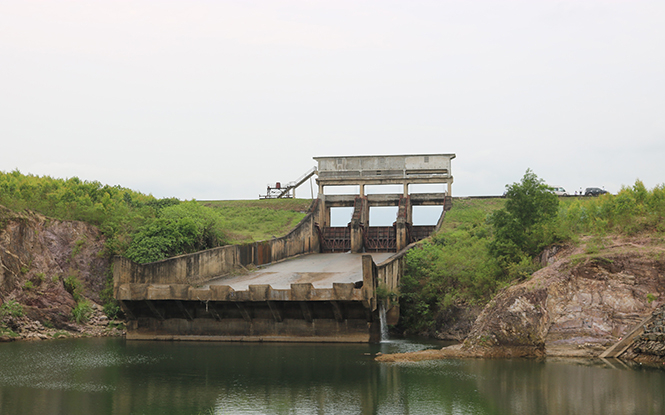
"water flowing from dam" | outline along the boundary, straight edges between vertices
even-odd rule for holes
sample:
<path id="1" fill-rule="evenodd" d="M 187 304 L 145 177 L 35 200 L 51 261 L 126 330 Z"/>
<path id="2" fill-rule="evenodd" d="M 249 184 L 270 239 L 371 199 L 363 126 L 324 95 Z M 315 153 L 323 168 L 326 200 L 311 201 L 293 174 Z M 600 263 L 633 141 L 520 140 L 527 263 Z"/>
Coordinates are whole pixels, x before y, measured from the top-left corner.
<path id="1" fill-rule="evenodd" d="M 380 319 L 381 341 L 384 342 L 389 340 L 389 338 L 388 325 L 386 315 L 386 311 L 385 306 L 383 302 L 381 302 L 380 304 L 379 311 Z"/>

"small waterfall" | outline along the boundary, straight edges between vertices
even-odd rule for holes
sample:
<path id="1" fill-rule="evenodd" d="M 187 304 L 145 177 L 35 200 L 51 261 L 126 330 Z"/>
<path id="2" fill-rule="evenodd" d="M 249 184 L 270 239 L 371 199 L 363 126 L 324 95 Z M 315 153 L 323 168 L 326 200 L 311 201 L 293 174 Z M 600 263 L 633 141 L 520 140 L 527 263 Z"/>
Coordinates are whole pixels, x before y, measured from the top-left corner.
<path id="1" fill-rule="evenodd" d="M 381 338 L 381 342 L 388 341 L 388 326 L 386 316 L 385 304 L 381 301 L 379 309 L 380 321 Z"/>

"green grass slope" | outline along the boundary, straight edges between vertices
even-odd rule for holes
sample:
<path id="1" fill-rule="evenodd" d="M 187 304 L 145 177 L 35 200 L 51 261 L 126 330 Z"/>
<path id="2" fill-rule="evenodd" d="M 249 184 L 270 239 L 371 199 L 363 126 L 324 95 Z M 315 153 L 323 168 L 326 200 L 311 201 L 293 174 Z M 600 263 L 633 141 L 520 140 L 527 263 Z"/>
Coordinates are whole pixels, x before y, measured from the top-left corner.
<path id="1" fill-rule="evenodd" d="M 500 198 L 476 199 L 460 199 L 456 198 L 438 233 L 430 239 L 423 242 L 407 253 L 405 274 L 402 280 L 400 301 L 402 316 L 399 327 L 406 332 L 434 335 L 447 326 L 454 325 L 462 310 L 472 307 L 483 307 L 499 289 L 524 280 L 541 267 L 537 257 L 525 258 L 518 262 L 507 264 L 492 254 L 491 247 L 496 237 L 491 218 L 494 213 L 505 208 L 507 200 Z M 661 185 L 649 190 L 638 180 L 633 187 L 625 187 L 616 195 L 609 194 L 598 197 L 559 197 L 557 216 L 545 227 L 547 241 L 560 244 L 577 244 L 582 239 L 596 238 L 600 240 L 611 236 L 634 237 L 646 237 L 657 240 L 665 240 L 665 186 Z"/>
<path id="2" fill-rule="evenodd" d="M 303 219 L 312 203 L 311 199 L 269 199 L 265 200 L 239 200 L 217 201 L 198 201 L 204 206 L 215 210 L 221 217 L 225 226 L 225 233 L 230 243 L 241 243 L 265 240 L 285 235 Z"/>

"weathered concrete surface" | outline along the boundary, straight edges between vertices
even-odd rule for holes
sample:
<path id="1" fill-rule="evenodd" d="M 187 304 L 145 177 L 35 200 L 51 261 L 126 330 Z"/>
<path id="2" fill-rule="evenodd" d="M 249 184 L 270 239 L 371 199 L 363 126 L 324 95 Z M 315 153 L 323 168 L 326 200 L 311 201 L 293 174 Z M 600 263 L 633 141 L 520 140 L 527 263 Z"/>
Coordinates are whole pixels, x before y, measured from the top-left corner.
<path id="1" fill-rule="evenodd" d="M 313 158 L 318 162 L 318 177 L 317 182 L 320 187 L 319 194 L 324 194 L 324 186 L 356 184 L 361 186 L 360 196 L 364 194 L 363 189 L 364 185 L 385 184 L 403 184 L 405 188 L 404 194 L 408 193 L 407 188 L 409 184 L 432 183 L 446 183 L 448 187 L 448 195 L 451 195 L 450 186 L 454 180 L 451 171 L 451 160 L 455 158 L 455 154 L 423 154 L 417 155 L 358 156 L 320 157 Z"/>
<path id="2" fill-rule="evenodd" d="M 199 340 L 204 337 L 208 340 L 239 341 L 265 341 L 366 342 L 378 340 L 379 330 L 377 286 L 399 282 L 399 270 L 403 255 L 398 255 L 377 266 L 371 255 L 345 254 L 320 254 L 301 257 L 266 267 L 260 271 L 222 278 L 203 285 L 181 284 L 118 284 L 116 294 L 129 318 L 127 339 L 166 340 Z M 390 253 L 374 254 L 377 260 L 385 259 Z M 393 306 L 393 314 L 399 310 Z"/>
<path id="3" fill-rule="evenodd" d="M 316 288 L 332 288 L 334 283 L 351 283 L 362 282 L 362 254 L 348 253 L 331 253 L 329 254 L 310 254 L 286 260 L 279 263 L 262 266 L 257 270 L 211 280 L 205 284 L 206 286 L 217 285 L 227 285 L 236 290 L 247 290 L 250 285 L 258 285 L 265 284 L 269 285 L 274 289 L 289 289 L 291 284 L 310 283 Z M 390 257 L 393 253 L 372 253 L 371 255 L 375 263 L 382 262 Z"/>

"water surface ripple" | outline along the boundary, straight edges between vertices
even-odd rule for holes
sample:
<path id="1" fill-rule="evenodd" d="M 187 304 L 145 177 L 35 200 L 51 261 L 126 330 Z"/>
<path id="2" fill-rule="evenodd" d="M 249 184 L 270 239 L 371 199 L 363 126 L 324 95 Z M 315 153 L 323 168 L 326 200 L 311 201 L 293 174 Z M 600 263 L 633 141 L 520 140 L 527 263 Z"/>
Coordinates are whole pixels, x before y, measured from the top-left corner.
<path id="1" fill-rule="evenodd" d="M 393 364 L 379 364 L 372 359 L 376 353 L 413 351 L 442 345 L 421 340 L 395 340 L 374 344 L 287 344 L 243 343 L 140 342 L 109 338 L 6 343 L 0 344 L 0 413 L 4 415 L 23 414 L 458 414 L 665 414 L 665 369 L 625 364 L 618 361 L 559 360 L 451 360 Z"/>

